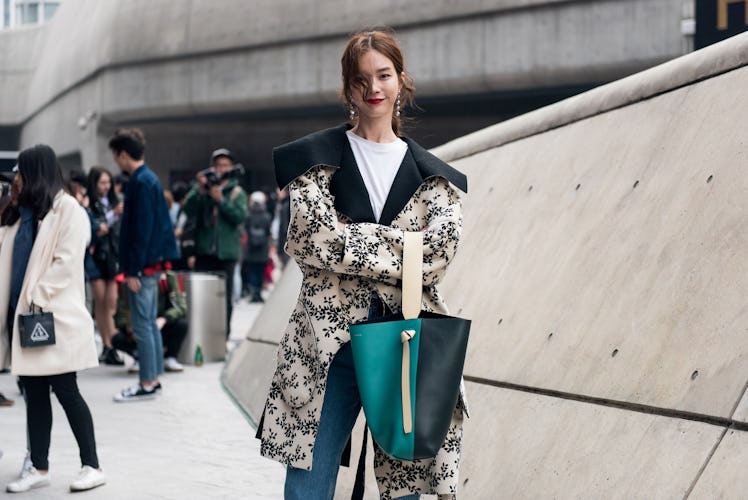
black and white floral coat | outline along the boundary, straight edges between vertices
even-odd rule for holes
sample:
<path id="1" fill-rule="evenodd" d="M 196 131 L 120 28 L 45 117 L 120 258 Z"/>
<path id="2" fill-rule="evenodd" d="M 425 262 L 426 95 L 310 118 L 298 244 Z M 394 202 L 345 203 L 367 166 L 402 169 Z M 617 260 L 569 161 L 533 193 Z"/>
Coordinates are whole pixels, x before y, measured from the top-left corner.
<path id="1" fill-rule="evenodd" d="M 423 231 L 423 309 L 447 314 L 446 307 L 436 288 L 456 250 L 462 227 L 461 205 L 458 190 L 467 191 L 466 177 L 407 138 L 408 150 L 397 174 L 379 222 L 375 222 L 367 192 L 345 134 L 347 125 L 315 133 L 275 149 L 274 156 L 278 186 L 289 186 L 291 213 L 286 250 L 302 269 L 303 280 L 297 304 L 279 345 L 277 363 L 258 436 L 261 440 L 261 454 L 297 468 L 311 469 L 313 450 L 324 397 L 329 367 L 339 348 L 350 340 L 348 327 L 352 323 L 367 319 L 372 290 L 376 291 L 391 310 L 400 311 L 403 235 L 405 231 Z M 387 499 L 414 493 L 456 495 L 465 399 L 463 390 L 446 439 L 436 458 L 409 462 L 392 459 L 379 450 L 375 451 L 375 471 L 381 497 Z M 337 220 L 346 223 L 344 232 L 337 228 Z"/>

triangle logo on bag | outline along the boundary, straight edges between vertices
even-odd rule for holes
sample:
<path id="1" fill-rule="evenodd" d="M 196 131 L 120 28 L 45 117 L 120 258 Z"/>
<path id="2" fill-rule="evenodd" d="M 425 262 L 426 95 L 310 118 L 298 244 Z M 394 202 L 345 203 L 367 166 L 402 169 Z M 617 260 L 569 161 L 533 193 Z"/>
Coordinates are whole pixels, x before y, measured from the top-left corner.
<path id="1" fill-rule="evenodd" d="M 31 341 L 36 342 L 41 342 L 46 341 L 50 338 L 48 333 L 41 324 L 42 323 L 37 323 L 34 328 L 32 332 L 30 337 Z"/>

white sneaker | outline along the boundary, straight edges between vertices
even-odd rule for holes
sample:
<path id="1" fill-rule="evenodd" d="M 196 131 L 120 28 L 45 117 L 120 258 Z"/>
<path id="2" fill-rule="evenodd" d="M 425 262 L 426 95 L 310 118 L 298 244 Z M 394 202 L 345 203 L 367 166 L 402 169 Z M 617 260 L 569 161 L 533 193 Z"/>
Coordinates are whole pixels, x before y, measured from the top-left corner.
<path id="1" fill-rule="evenodd" d="M 22 468 L 19 474 L 19 477 L 21 477 L 25 474 L 30 472 L 33 468 L 33 464 L 30 457 L 30 452 L 27 452 L 24 459 L 22 466 Z"/>
<path id="2" fill-rule="evenodd" d="M 165 371 L 172 372 L 182 372 L 184 369 L 183 365 L 178 362 L 176 358 L 172 357 L 167 357 L 164 362 L 164 367 Z"/>
<path id="3" fill-rule="evenodd" d="M 89 490 L 102 485 L 106 483 L 106 476 L 102 471 L 86 465 L 82 467 L 77 479 L 70 484 L 70 491 L 72 492 Z"/>
<path id="4" fill-rule="evenodd" d="M 21 476 L 17 480 L 7 484 L 6 489 L 7 492 L 15 493 L 28 491 L 33 488 L 37 488 L 51 485 L 50 484 L 50 475 L 48 471 L 45 475 L 40 473 L 33 466 L 28 470 L 23 472 Z"/>
<path id="5" fill-rule="evenodd" d="M 160 385 L 149 389 L 145 388 L 139 383 L 124 389 L 120 392 L 114 395 L 113 400 L 117 402 L 135 401 L 140 400 L 152 399 L 157 396 L 157 392 L 160 388 Z"/>
<path id="6" fill-rule="evenodd" d="M 133 362 L 133 363 L 128 369 L 128 373 L 132 374 L 136 374 L 139 373 L 139 363 L 137 360 Z"/>

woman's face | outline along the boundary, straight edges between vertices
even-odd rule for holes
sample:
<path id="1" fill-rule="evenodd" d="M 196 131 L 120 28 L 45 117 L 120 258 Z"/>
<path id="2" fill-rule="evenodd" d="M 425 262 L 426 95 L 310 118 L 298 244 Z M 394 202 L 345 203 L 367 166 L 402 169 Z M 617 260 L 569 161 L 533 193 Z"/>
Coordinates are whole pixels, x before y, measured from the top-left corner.
<path id="1" fill-rule="evenodd" d="M 22 178 L 20 172 L 16 172 L 16 174 L 13 180 L 12 187 L 12 188 L 16 193 L 16 195 L 20 194 L 22 190 L 23 186 L 23 183 Z"/>
<path id="2" fill-rule="evenodd" d="M 96 187 L 99 198 L 104 197 L 109 191 L 111 187 L 111 178 L 107 173 L 102 174 L 97 182 Z"/>
<path id="3" fill-rule="evenodd" d="M 358 61 L 360 82 L 367 85 L 352 85 L 350 98 L 358 111 L 360 121 L 375 120 L 383 118 L 392 119 L 395 104 L 400 88 L 400 80 L 390 59 L 380 52 L 372 49 L 362 54 Z"/>

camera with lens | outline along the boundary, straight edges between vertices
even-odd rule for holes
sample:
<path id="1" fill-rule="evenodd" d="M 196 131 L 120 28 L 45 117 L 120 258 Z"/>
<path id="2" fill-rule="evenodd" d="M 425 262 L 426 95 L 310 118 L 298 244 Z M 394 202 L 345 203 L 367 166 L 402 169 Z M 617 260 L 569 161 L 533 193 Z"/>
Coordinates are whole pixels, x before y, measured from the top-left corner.
<path id="1" fill-rule="evenodd" d="M 205 176 L 206 180 L 206 184 L 208 188 L 221 184 L 226 179 L 241 177 L 244 173 L 244 168 L 242 164 L 236 164 L 232 169 L 219 176 L 213 167 L 208 168 L 201 171 L 197 174 Z"/>
<path id="2" fill-rule="evenodd" d="M 0 198 L 3 198 L 10 195 L 11 189 L 11 184 L 4 182 L 0 182 Z"/>

